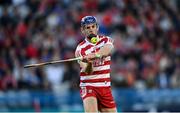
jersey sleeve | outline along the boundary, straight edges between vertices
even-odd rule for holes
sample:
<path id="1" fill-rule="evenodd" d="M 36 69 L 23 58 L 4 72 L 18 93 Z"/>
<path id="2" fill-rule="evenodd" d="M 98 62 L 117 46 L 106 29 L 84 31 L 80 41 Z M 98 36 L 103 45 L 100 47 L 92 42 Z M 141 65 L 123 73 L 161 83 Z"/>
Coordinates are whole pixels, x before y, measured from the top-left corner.
<path id="1" fill-rule="evenodd" d="M 109 44 L 113 45 L 114 41 L 111 37 L 107 37 L 106 36 L 107 40 L 105 44 Z"/>

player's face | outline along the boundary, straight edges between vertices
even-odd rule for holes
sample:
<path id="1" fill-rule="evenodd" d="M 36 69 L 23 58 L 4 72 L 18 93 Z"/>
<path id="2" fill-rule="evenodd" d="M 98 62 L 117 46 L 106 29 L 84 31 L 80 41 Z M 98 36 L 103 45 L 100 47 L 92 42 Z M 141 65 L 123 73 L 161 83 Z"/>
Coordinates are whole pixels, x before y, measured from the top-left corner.
<path id="1" fill-rule="evenodd" d="M 90 36 L 88 35 L 93 34 L 97 35 L 98 29 L 98 28 L 97 24 L 93 23 L 95 24 L 89 24 L 82 27 L 81 26 L 81 31 L 83 34 L 84 35 L 86 36 L 84 37 Z"/>

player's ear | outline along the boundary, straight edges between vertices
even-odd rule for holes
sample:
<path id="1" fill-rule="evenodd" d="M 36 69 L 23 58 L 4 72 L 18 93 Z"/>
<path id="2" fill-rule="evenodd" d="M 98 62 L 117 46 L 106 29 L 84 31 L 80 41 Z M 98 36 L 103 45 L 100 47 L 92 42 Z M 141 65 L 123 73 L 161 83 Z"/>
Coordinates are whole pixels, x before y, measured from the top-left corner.
<path id="1" fill-rule="evenodd" d="M 81 26 L 81 32 L 84 36 L 84 28 L 85 27 Z"/>

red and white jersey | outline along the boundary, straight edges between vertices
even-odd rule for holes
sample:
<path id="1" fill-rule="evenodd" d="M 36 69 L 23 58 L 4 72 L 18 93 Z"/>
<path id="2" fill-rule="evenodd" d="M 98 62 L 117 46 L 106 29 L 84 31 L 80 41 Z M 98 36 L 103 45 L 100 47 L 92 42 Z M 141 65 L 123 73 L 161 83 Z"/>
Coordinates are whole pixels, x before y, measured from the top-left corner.
<path id="1" fill-rule="evenodd" d="M 81 68 L 80 75 L 80 86 L 87 86 L 104 87 L 109 87 L 111 85 L 110 78 L 110 71 L 111 57 L 109 54 L 108 56 L 96 59 L 93 62 L 93 73 L 89 74 L 85 73 Z M 86 39 L 79 44 L 76 49 L 75 54 L 76 57 L 83 56 L 88 55 L 86 54 L 97 52 L 102 47 L 106 44 L 112 44 L 113 46 L 113 41 L 110 37 L 104 36 L 102 36 L 98 35 L 99 41 L 98 40 L 97 44 L 93 44 L 88 41 Z"/>

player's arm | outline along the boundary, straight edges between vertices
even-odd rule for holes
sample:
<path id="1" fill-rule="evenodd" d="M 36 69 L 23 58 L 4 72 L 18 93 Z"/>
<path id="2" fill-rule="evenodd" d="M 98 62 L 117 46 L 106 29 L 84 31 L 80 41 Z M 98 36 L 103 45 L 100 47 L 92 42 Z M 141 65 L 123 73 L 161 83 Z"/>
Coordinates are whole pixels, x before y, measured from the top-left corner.
<path id="1" fill-rule="evenodd" d="M 98 52 L 92 53 L 84 57 L 84 59 L 87 59 L 85 60 L 90 61 L 96 58 L 99 58 L 107 56 L 111 54 L 114 47 L 112 44 L 106 44 L 102 47 L 101 48 Z"/>
<path id="2" fill-rule="evenodd" d="M 93 69 L 92 71 L 92 62 L 89 62 L 85 60 L 78 60 L 78 64 L 79 62 L 81 69 L 82 67 L 82 71 L 89 74 L 92 73 Z M 78 52 L 76 52 L 75 55 L 75 57 L 78 57 L 83 56 Z"/>
<path id="3" fill-rule="evenodd" d="M 105 44 L 99 51 L 95 53 L 95 56 L 98 57 L 102 57 L 107 56 L 111 54 L 114 47 L 112 44 Z"/>

